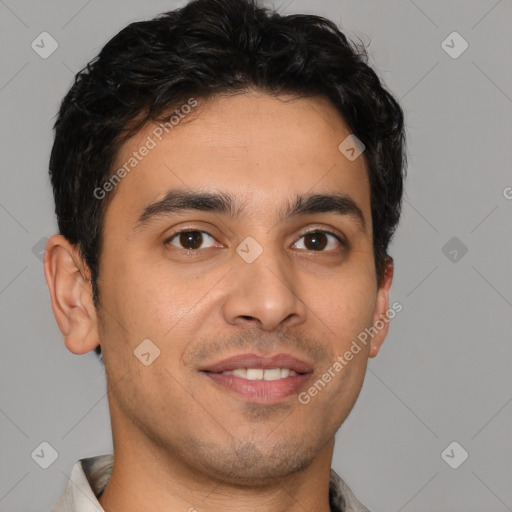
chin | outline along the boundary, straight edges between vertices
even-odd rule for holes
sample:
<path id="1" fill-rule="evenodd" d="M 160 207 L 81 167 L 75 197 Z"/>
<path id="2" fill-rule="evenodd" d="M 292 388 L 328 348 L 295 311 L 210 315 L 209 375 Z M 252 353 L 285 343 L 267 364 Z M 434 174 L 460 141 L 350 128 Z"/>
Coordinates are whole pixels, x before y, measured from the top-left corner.
<path id="1" fill-rule="evenodd" d="M 310 466 L 322 447 L 307 446 L 303 443 L 282 442 L 271 445 L 263 446 L 250 441 L 234 446 L 223 448 L 202 444 L 195 444 L 193 450 L 188 452 L 188 456 L 194 452 L 194 463 L 201 461 L 201 469 L 205 469 L 217 479 L 231 484 L 237 484 L 241 486 L 266 486 L 293 473 L 303 470 Z"/>

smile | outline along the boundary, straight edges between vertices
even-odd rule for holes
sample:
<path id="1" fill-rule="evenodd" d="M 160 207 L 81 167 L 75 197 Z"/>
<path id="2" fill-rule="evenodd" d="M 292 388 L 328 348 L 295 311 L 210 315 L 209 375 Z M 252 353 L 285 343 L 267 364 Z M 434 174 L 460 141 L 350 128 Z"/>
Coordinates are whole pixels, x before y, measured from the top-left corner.
<path id="1" fill-rule="evenodd" d="M 262 368 L 239 368 L 241 369 L 228 370 L 220 373 L 224 375 L 232 375 L 252 381 L 260 380 L 273 381 L 286 378 L 290 376 L 295 376 L 299 374 L 293 370 L 286 368 L 260 369 Z"/>

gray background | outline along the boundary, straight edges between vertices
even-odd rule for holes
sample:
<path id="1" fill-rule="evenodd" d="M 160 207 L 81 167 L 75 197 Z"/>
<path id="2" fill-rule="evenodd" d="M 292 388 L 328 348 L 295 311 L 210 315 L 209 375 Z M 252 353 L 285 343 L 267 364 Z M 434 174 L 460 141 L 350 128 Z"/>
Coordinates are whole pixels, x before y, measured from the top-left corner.
<path id="1" fill-rule="evenodd" d="M 338 434 L 333 466 L 372 511 L 512 511 L 512 444 L 511 440 L 512 396 L 512 297 L 511 244 L 512 184 L 511 165 L 512 101 L 511 31 L 512 7 L 510 0 L 454 1 L 294 1 L 279 4 L 283 12 L 310 12 L 333 18 L 350 37 L 361 36 L 369 45 L 373 65 L 404 107 L 409 138 L 409 169 L 402 221 L 390 250 L 397 266 L 390 300 L 403 303 L 379 356 L 370 362 L 367 377 L 357 405 Z M 37 1 L 0 0 L 1 104 L 1 162 L 0 220 L 2 237 L 0 283 L 1 322 L 0 423 L 0 507 L 2 511 L 48 511 L 66 485 L 74 460 L 111 451 L 112 446 L 103 368 L 93 353 L 78 357 L 66 350 L 52 313 L 41 261 L 35 254 L 40 240 L 57 232 L 47 168 L 53 136 L 51 129 L 59 103 L 79 69 L 98 52 L 105 42 L 129 22 L 150 17 L 183 4 L 170 1 Z M 42 31 L 50 32 L 60 46 L 48 59 L 42 59 L 29 45 Z M 30 456 L 43 440 L 57 449 L 58 459 L 45 471 Z M 455 30 L 470 44 L 467 50 L 455 60 L 446 53 L 440 43 Z M 454 440 L 470 454 L 458 470 L 449 467 L 440 454 Z M 456 246 L 441 250 L 452 237 L 457 237 Z M 469 251 L 462 257 L 462 243 Z"/>

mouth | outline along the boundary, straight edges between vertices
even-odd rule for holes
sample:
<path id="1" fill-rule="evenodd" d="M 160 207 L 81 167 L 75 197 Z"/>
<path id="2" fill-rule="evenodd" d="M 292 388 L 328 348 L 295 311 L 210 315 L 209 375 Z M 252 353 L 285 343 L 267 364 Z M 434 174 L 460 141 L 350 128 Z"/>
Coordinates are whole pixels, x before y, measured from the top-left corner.
<path id="1" fill-rule="evenodd" d="M 221 390 L 231 392 L 247 401 L 263 404 L 277 403 L 292 395 L 297 394 L 302 387 L 309 381 L 313 373 L 313 365 L 287 354 L 279 354 L 272 356 L 260 356 L 256 354 L 241 354 L 204 367 L 199 370 L 203 374 Z"/>

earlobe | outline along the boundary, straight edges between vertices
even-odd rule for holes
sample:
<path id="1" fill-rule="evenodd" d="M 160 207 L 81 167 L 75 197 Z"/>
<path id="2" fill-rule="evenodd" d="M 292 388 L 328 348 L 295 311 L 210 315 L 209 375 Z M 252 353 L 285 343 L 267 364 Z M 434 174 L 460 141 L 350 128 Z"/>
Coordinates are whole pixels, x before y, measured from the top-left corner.
<path id="1" fill-rule="evenodd" d="M 372 337 L 369 355 L 369 357 L 376 357 L 387 335 L 389 328 L 389 292 L 392 282 L 394 270 L 394 263 L 392 258 L 388 256 L 385 266 L 383 279 L 378 289 L 376 307 L 374 313 L 373 326 L 377 333 Z"/>
<path id="2" fill-rule="evenodd" d="M 82 260 L 77 247 L 71 244 L 61 235 L 53 235 L 47 243 L 44 264 L 45 277 L 49 289 L 52 307 L 57 323 L 62 334 L 67 348 L 74 354 L 84 354 L 94 349 L 99 343 L 96 311 L 92 298 L 92 289 L 88 274 L 88 268 Z"/>

